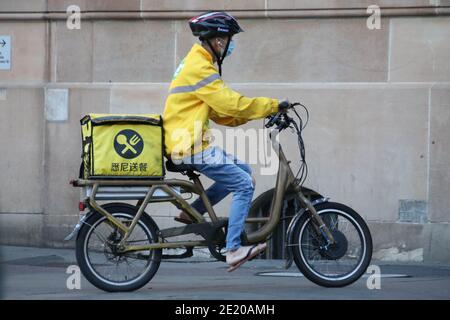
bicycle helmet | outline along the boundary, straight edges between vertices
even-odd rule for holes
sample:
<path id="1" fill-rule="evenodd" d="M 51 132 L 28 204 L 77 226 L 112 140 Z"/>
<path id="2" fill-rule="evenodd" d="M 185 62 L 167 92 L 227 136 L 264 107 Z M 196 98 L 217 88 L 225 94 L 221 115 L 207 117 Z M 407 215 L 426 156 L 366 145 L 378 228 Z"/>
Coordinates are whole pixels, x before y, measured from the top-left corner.
<path id="1" fill-rule="evenodd" d="M 243 31 L 244 30 L 240 27 L 235 18 L 225 12 L 208 12 L 195 17 L 194 17 L 189 20 L 189 24 L 191 29 L 194 36 L 198 37 L 202 40 L 207 39 L 218 36 L 233 36 L 233 35 Z"/>
<path id="2" fill-rule="evenodd" d="M 198 37 L 202 41 L 206 41 L 217 59 L 220 76 L 222 72 L 221 66 L 229 46 L 232 36 L 236 34 L 244 31 L 239 25 L 235 18 L 225 12 L 214 11 L 216 12 L 208 12 L 192 18 L 189 21 L 190 27 L 194 36 Z M 224 52 L 221 57 L 214 49 L 209 40 L 209 39 L 220 36 L 229 36 L 229 39 L 224 50 Z"/>

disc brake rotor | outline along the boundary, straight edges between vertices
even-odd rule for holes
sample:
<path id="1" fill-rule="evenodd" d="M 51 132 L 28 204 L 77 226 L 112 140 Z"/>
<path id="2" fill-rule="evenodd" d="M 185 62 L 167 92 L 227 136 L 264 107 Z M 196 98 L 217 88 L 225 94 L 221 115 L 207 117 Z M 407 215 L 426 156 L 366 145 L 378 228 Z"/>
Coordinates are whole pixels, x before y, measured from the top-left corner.
<path id="1" fill-rule="evenodd" d="M 348 241 L 344 234 L 340 231 L 338 230 L 335 230 L 331 231 L 331 235 L 332 233 L 334 240 L 335 238 L 335 243 L 322 248 L 321 247 L 319 251 L 322 256 L 330 260 L 337 260 L 341 258 L 346 254 L 348 247 Z"/>

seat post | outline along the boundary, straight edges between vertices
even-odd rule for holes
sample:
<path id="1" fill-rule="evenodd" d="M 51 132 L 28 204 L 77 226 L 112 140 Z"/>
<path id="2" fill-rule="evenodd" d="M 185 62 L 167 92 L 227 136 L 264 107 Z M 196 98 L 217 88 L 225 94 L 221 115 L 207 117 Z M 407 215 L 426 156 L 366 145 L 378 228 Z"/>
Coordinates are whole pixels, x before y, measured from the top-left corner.
<path id="1" fill-rule="evenodd" d="M 190 170 L 188 171 L 186 171 L 186 175 L 188 176 L 190 180 L 192 180 L 194 184 L 199 186 L 202 191 L 204 191 L 204 188 L 199 178 L 201 176 Z"/>

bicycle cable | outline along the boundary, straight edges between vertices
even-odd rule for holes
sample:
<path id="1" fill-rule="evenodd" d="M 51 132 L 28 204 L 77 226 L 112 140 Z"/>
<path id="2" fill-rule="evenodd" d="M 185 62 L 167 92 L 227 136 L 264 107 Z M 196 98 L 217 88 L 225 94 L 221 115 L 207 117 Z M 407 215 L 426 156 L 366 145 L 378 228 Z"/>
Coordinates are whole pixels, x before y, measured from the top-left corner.
<path id="1" fill-rule="evenodd" d="M 302 186 L 306 180 L 308 175 L 308 166 L 306 160 L 306 152 L 304 142 L 302 135 L 302 132 L 306 127 L 309 121 L 309 112 L 307 108 L 303 104 L 299 103 L 292 104 L 292 109 L 298 119 L 299 125 L 294 121 L 291 121 L 291 125 L 292 124 L 297 134 L 298 140 L 298 144 L 300 156 L 300 163 L 301 161 L 300 167 L 295 176 L 295 182 L 298 186 Z M 305 110 L 306 114 L 306 120 L 304 124 L 301 117 L 295 108 L 295 106 L 301 106 Z"/>
<path id="2" fill-rule="evenodd" d="M 309 112 L 307 108 L 302 104 L 298 102 L 291 104 L 291 108 L 297 117 L 298 118 L 299 126 L 294 119 L 290 118 L 284 113 L 284 124 L 277 127 L 280 132 L 288 127 L 295 130 L 297 137 L 300 156 L 300 160 L 301 164 L 295 176 L 295 184 L 301 187 L 306 180 L 308 175 L 308 166 L 306 160 L 306 153 L 305 148 L 304 141 L 302 137 L 302 132 L 306 127 L 309 121 Z M 280 114 L 271 117 L 268 123 L 266 123 L 267 117 L 263 122 L 263 129 L 270 127 L 274 124 L 280 124 Z M 294 107 L 297 106 L 301 106 L 305 110 L 306 114 L 306 120 L 303 124 L 303 120 L 300 115 Z M 266 164 L 266 152 L 264 152 L 264 159 Z M 274 121 L 274 117 L 277 117 L 276 121 Z M 287 126 L 283 125 L 287 124 Z"/>

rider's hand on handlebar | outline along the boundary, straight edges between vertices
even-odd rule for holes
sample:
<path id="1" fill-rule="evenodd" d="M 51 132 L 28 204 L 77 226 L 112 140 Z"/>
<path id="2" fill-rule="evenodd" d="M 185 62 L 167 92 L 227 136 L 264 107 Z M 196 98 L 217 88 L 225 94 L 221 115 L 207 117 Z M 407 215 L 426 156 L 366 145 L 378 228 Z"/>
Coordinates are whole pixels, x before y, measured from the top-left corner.
<path id="1" fill-rule="evenodd" d="M 291 105 L 289 101 L 288 100 L 284 100 L 279 103 L 278 108 L 279 112 L 283 113 L 287 113 L 287 111 L 290 107 Z"/>

